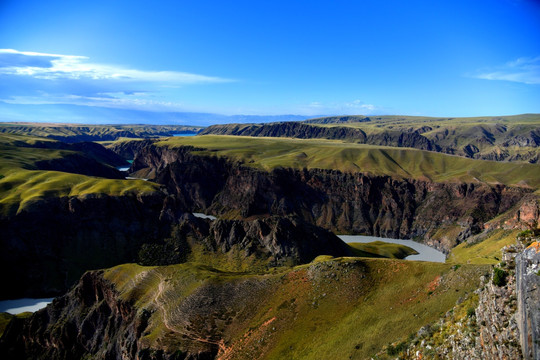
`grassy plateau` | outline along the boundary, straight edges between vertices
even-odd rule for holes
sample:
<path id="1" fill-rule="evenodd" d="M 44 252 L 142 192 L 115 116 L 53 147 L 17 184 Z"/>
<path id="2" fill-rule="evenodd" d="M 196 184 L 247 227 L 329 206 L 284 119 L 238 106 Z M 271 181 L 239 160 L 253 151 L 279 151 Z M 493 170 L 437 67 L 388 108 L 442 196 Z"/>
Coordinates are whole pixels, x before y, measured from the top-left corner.
<path id="1" fill-rule="evenodd" d="M 398 148 L 360 144 L 333 140 L 292 139 L 288 138 L 267 138 L 207 135 L 182 138 L 171 138 L 158 142 L 158 145 L 171 147 L 192 146 L 202 149 L 194 153 L 205 156 L 224 156 L 251 166 L 266 170 L 270 170 L 279 167 L 338 170 L 346 172 L 361 172 L 376 175 L 387 175 L 400 178 L 423 179 L 438 182 L 450 181 L 457 182 L 479 182 L 491 184 L 502 184 L 527 187 L 537 190 L 540 186 L 540 166 L 534 164 L 501 162 L 471 159 L 438 153 L 407 148 Z"/>

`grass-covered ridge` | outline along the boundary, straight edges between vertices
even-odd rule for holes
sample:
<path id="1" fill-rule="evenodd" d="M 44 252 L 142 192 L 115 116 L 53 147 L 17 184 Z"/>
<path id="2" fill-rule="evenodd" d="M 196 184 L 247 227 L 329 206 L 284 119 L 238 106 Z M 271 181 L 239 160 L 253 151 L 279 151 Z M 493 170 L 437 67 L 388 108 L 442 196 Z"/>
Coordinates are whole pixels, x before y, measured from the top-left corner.
<path id="1" fill-rule="evenodd" d="M 364 359 L 374 355 L 386 344 L 404 339 L 424 325 L 435 321 L 455 304 L 456 300 L 476 288 L 479 276 L 486 270 L 481 267 L 465 265 L 458 268 L 445 264 L 380 259 L 334 258 L 325 257 L 310 264 L 289 268 L 282 268 L 263 274 L 238 273 L 217 271 L 205 265 L 189 263 L 164 267 L 144 267 L 128 263 L 105 271 L 105 278 L 113 283 L 121 298 L 134 304 L 138 310 L 152 313 L 139 343 L 152 349 L 195 349 L 199 346 L 217 346 L 220 356 L 229 359 L 255 358 L 260 359 L 311 359 L 315 358 L 336 359 Z M 204 300 L 211 294 L 211 304 Z"/>
<path id="2" fill-rule="evenodd" d="M 140 180 L 129 180 L 109 179 L 57 171 L 38 170 L 35 163 L 44 160 L 58 159 L 73 153 L 73 151 L 32 147 L 36 142 L 49 141 L 38 138 L 15 135 L 0 135 L 0 205 L 2 214 L 20 211 L 33 202 L 49 197 L 78 196 L 92 194 L 123 195 L 130 193 L 138 194 L 156 192 L 158 185 Z"/>
<path id="3" fill-rule="evenodd" d="M 452 250 L 448 258 L 448 262 L 456 263 L 485 264 L 496 264 L 500 262 L 501 249 L 506 246 L 511 245 L 516 243 L 516 238 L 520 230 L 516 229 L 512 230 L 496 229 L 485 235 L 481 234 L 469 240 L 460 244 Z"/>
<path id="4" fill-rule="evenodd" d="M 306 168 L 334 169 L 346 172 L 362 172 L 377 175 L 386 175 L 403 178 L 426 179 L 437 182 L 451 181 L 468 182 L 480 182 L 492 184 L 501 184 L 530 187 L 537 190 L 540 186 L 540 166 L 533 164 L 500 162 L 470 159 L 438 153 L 406 148 L 397 148 L 350 143 L 341 141 L 279 138 L 267 138 L 207 135 L 188 138 L 171 138 L 158 142 L 158 146 L 167 146 L 172 148 L 186 145 L 204 149 L 194 153 L 206 156 L 223 156 L 242 162 L 247 165 L 267 170 L 279 167 Z"/>

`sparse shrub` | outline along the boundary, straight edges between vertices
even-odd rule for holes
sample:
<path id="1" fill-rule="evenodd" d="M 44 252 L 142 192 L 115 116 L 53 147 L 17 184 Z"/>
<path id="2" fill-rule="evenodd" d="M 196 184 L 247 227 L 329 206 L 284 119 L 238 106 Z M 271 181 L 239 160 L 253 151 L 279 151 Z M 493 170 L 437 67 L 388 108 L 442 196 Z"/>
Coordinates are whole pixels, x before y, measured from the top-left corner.
<path id="1" fill-rule="evenodd" d="M 502 269 L 496 267 L 494 270 L 493 280 L 492 281 L 494 285 L 499 286 L 503 286 L 506 284 L 506 280 L 508 273 Z"/>
<path id="2" fill-rule="evenodd" d="M 468 308 L 467 312 L 467 316 L 469 317 L 473 317 L 476 316 L 475 309 L 476 308 L 471 308 L 473 307 L 469 308 Z"/>
<path id="3" fill-rule="evenodd" d="M 457 264 L 453 266 L 453 270 L 455 271 L 459 269 L 461 266 L 460 264 Z"/>
<path id="4" fill-rule="evenodd" d="M 407 349 L 407 344 L 406 342 L 402 342 L 394 346 L 392 344 L 388 345 L 387 349 L 386 351 L 388 355 L 393 356 L 397 355 Z"/>
<path id="5" fill-rule="evenodd" d="M 389 344 L 391 345 L 388 345 L 387 350 L 386 348 L 387 355 L 392 356 L 394 356 L 398 354 L 397 350 L 396 349 L 393 345 Z"/>
<path id="6" fill-rule="evenodd" d="M 519 237 L 524 237 L 533 236 L 533 231 L 529 229 L 530 230 L 525 230 L 519 233 L 518 236 Z"/>

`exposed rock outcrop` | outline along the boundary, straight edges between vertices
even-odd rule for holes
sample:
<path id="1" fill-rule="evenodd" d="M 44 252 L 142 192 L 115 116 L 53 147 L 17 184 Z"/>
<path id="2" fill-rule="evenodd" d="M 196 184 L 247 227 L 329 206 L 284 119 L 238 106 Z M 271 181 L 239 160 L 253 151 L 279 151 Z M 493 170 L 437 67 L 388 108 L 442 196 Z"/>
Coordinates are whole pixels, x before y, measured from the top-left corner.
<path id="1" fill-rule="evenodd" d="M 282 263 L 295 264 L 300 264 L 309 262 L 319 255 L 346 256 L 352 256 L 350 248 L 340 239 L 335 235 L 327 230 L 308 224 L 298 218 L 273 216 L 273 217 L 258 219 L 250 221 L 242 220 L 217 220 L 213 222 L 209 230 L 209 235 L 203 242 L 212 250 L 226 253 L 236 246 L 248 256 L 254 253 L 258 254 L 259 258 L 271 258 L 273 264 L 277 265 Z"/>
<path id="2" fill-rule="evenodd" d="M 527 194 L 505 214 L 484 224 L 485 231 L 489 231 L 497 228 L 508 229 L 520 229 L 524 230 L 537 228 L 538 224 L 540 224 L 540 198 L 535 194 Z"/>
<path id="3" fill-rule="evenodd" d="M 144 148 L 152 144 L 156 141 L 154 140 L 141 140 L 135 139 L 137 140 L 127 141 L 115 142 L 107 147 L 109 149 L 123 158 L 123 159 L 130 160 L 134 159 L 136 154 Z"/>
<path id="4" fill-rule="evenodd" d="M 119 298 L 113 286 L 102 277 L 102 272 L 97 271 L 84 274 L 76 287 L 67 294 L 54 300 L 52 304 L 36 313 L 27 321 L 15 318 L 8 326 L 7 330 L 0 342 L 0 352 L 4 359 L 79 359 L 92 354 L 93 358 L 111 359 L 150 359 L 137 351 L 137 340 L 146 327 L 150 313 L 143 311 L 138 313 L 130 302 Z"/>
<path id="5" fill-rule="evenodd" d="M 538 239 L 516 257 L 516 272 L 517 284 L 518 306 L 518 323 L 520 331 L 520 341 L 523 352 L 524 359 L 531 360 L 540 358 L 540 243 Z"/>
<path id="6" fill-rule="evenodd" d="M 516 285 L 519 281 L 519 274 L 516 279 L 514 258 L 524 248 L 519 244 L 503 248 L 503 257 L 505 261 L 500 264 L 502 268 L 497 267 L 480 278 L 480 287 L 473 293 L 462 299 L 435 324 L 423 327 L 409 343 L 403 343 L 402 358 L 419 360 L 437 358 L 466 359 L 522 359 L 522 350 L 520 344 L 520 317 L 518 313 L 518 297 L 521 290 Z"/>

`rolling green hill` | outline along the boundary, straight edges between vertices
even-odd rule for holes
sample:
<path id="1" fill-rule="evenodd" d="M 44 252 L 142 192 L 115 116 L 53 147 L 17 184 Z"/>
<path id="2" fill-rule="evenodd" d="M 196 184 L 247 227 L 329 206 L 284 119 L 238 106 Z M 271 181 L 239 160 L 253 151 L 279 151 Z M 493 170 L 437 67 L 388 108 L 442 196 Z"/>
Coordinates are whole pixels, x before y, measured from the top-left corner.
<path id="1" fill-rule="evenodd" d="M 94 194 L 122 195 L 129 193 L 148 193 L 157 191 L 158 185 L 140 180 L 132 180 L 110 179 L 58 171 L 40 170 L 36 164 L 42 161 L 59 160 L 71 155 L 79 153 L 74 151 L 42 147 L 44 144 L 50 146 L 54 145 L 54 141 L 40 138 L 8 134 L 10 135 L 1 134 L 0 139 L 0 204 L 3 214 L 20 211 L 33 202 L 39 200 L 50 197 L 76 196 Z"/>

